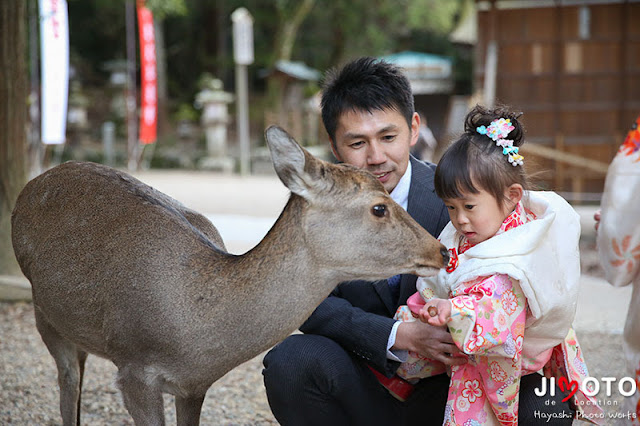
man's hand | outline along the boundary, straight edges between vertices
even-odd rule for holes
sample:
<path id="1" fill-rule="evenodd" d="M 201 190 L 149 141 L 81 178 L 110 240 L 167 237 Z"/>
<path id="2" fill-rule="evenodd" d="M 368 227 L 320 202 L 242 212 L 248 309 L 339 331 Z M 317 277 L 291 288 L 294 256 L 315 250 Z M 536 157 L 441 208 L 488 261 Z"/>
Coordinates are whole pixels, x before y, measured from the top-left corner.
<path id="1" fill-rule="evenodd" d="M 447 365 L 460 365 L 466 363 L 466 355 L 461 352 L 454 343 L 445 325 L 438 327 L 419 321 L 403 322 L 398 327 L 394 349 L 407 350 L 415 352 L 423 356 L 442 362 Z"/>

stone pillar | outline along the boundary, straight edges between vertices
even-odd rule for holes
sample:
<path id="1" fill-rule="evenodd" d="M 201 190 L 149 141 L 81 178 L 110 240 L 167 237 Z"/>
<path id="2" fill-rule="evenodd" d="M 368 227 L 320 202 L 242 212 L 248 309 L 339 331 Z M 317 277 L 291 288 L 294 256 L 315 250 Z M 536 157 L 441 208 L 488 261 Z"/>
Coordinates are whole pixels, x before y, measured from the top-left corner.
<path id="1" fill-rule="evenodd" d="M 196 94 L 196 106 L 202 109 L 201 123 L 205 133 L 207 151 L 207 155 L 199 161 L 199 168 L 230 173 L 233 171 L 235 163 L 233 158 L 228 156 L 227 147 L 228 142 L 227 137 L 227 126 L 229 121 L 228 104 L 233 101 L 233 95 L 224 91 L 222 86 L 222 82 L 218 79 L 208 78 L 203 85 L 203 89 Z"/>

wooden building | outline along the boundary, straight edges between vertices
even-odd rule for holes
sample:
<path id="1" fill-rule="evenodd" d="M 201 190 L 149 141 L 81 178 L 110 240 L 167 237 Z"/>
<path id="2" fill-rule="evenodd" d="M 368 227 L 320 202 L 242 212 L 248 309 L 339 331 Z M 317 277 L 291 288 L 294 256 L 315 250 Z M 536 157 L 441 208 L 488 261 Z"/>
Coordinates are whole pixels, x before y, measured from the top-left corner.
<path id="1" fill-rule="evenodd" d="M 447 110 L 454 90 L 454 83 L 453 60 L 448 57 L 423 52 L 404 51 L 380 57 L 384 60 L 401 68 L 409 80 L 414 97 L 416 111 L 428 120 L 428 125 L 437 140 L 441 142 L 445 137 L 445 126 Z"/>
<path id="2" fill-rule="evenodd" d="M 577 198 L 597 200 L 602 191 L 606 169 L 629 127 L 640 112 L 640 0 L 615 1 L 611 0 L 477 0 L 476 4 L 478 36 L 474 56 L 474 85 L 486 103 L 502 103 L 524 112 L 522 119 L 526 129 L 525 153 L 535 160 L 536 170 L 547 170 L 542 179 L 545 186 Z"/>
<path id="3" fill-rule="evenodd" d="M 298 142 L 306 144 L 317 142 L 319 133 L 319 108 L 314 107 L 314 99 L 307 99 L 305 92 L 305 86 L 310 82 L 317 82 L 321 77 L 321 73 L 301 62 L 278 60 L 271 69 L 261 75 L 268 80 L 269 94 L 273 98 L 268 102 L 272 105 L 265 111 L 264 122 L 264 128 L 274 124 L 278 125 L 286 129 Z"/>

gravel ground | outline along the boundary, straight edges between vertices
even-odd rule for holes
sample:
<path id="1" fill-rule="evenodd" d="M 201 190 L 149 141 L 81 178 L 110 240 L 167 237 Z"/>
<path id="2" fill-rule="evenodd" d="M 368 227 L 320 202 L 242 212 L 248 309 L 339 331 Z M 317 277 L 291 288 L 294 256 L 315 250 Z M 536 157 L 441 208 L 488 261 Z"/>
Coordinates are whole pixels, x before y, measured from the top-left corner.
<path id="1" fill-rule="evenodd" d="M 36 330 L 32 303 L 0 303 L 0 424 L 33 425 L 60 425 L 61 421 L 58 404 L 59 397 L 55 364 Z M 210 388 L 204 403 L 201 420 L 202 425 L 270 425 L 277 424 L 268 407 L 261 374 L 263 354 L 232 370 Z M 124 407 L 120 393 L 114 384 L 116 367 L 109 361 L 91 355 L 87 358 L 82 397 L 82 423 L 92 425 L 132 425 L 133 421 Z M 168 424 L 175 424 L 175 412 L 172 397 L 165 394 L 165 413 Z"/>
<path id="2" fill-rule="evenodd" d="M 61 425 L 58 405 L 58 390 L 55 364 L 36 330 L 32 304 L 22 303 L 0 303 L 0 424 L 33 425 Z M 261 373 L 262 354 L 233 370 L 212 386 L 204 403 L 201 422 L 205 425 L 265 425 L 276 424 L 267 404 Z M 113 383 L 116 370 L 112 363 L 90 355 L 87 361 L 83 390 L 82 411 L 82 423 L 93 425 L 129 425 L 134 424 L 125 409 L 119 392 Z M 604 333 L 578 334 L 592 377 L 625 377 L 621 336 Z M 615 385 L 612 397 L 603 397 L 599 400 L 608 415 L 626 412 L 621 405 L 623 399 Z M 583 270 L 593 274 L 599 274 L 597 255 L 583 247 Z M 175 424 L 175 413 L 171 397 L 165 395 L 165 410 L 168 424 Z M 607 418 L 605 425 L 623 425 L 628 423 Z"/>

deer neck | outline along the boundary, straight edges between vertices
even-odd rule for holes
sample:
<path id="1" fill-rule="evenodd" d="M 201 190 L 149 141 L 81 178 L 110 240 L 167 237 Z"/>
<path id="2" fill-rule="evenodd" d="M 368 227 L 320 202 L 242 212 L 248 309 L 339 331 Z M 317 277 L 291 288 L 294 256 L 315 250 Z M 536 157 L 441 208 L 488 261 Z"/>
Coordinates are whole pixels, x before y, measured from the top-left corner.
<path id="1" fill-rule="evenodd" d="M 246 254 L 229 258 L 227 274 L 233 274 L 233 292 L 240 295 L 234 302 L 234 310 L 245 313 L 244 322 L 248 322 L 264 331 L 263 335 L 275 335 L 277 339 L 283 338 L 302 324 L 313 311 L 340 281 L 336 274 L 318 265 L 317 260 L 313 259 L 304 243 L 304 217 L 308 202 L 296 195 L 292 195 L 277 221 L 261 242 Z M 266 333 L 268 328 L 273 328 L 270 333 Z M 276 341 L 264 343 L 272 345 Z"/>
<path id="2" fill-rule="evenodd" d="M 308 293 L 307 285 L 299 280 L 308 280 L 312 282 L 329 280 L 338 282 L 333 272 L 324 269 L 318 263 L 318 259 L 313 258 L 305 243 L 304 223 L 306 210 L 309 206 L 304 199 L 296 195 L 292 194 L 287 204 L 271 229 L 259 244 L 244 255 L 238 258 L 241 271 L 245 271 L 252 276 L 270 282 L 281 288 L 290 287 L 289 290 L 299 288 Z M 318 289 L 317 293 L 325 293 L 323 289 Z M 331 283 L 324 287 L 334 288 Z"/>

